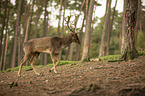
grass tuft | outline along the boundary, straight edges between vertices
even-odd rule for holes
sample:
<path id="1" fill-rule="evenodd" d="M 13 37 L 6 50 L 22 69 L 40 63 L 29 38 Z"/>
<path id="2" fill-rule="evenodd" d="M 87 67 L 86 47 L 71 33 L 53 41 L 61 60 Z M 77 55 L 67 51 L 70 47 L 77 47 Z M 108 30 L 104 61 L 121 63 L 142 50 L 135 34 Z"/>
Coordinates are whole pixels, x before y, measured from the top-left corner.
<path id="1" fill-rule="evenodd" d="M 139 56 L 145 55 L 145 51 L 138 51 Z"/>
<path id="2" fill-rule="evenodd" d="M 114 60 L 118 59 L 121 55 L 109 55 L 107 56 L 101 57 L 98 59 L 103 60 Z"/>
<path id="3" fill-rule="evenodd" d="M 60 66 L 61 65 L 72 64 L 82 62 L 80 61 L 59 61 L 61 62 L 57 65 Z M 53 64 L 48 64 L 45 66 L 49 67 L 53 67 Z"/>

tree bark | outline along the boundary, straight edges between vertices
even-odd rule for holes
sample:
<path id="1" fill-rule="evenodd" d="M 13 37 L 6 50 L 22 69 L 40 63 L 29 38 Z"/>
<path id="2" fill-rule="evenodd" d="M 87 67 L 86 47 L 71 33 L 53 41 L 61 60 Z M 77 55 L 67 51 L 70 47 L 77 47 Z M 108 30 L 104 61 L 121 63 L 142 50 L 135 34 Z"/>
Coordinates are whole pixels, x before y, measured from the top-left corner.
<path id="1" fill-rule="evenodd" d="M 77 46 L 76 48 L 74 60 L 77 61 L 79 60 L 79 57 L 81 46 Z M 82 40 L 83 32 L 82 33 L 83 29 L 85 20 L 85 16 L 84 14 L 84 19 L 83 20 L 81 29 L 81 33 L 79 33 L 79 39 L 82 44 Z"/>
<path id="2" fill-rule="evenodd" d="M 57 36 L 60 36 L 60 26 L 61 18 L 62 6 L 62 0 L 60 0 L 60 5 L 59 14 L 58 23 Z"/>
<path id="3" fill-rule="evenodd" d="M 5 70 L 6 66 L 6 56 L 7 52 L 8 40 L 9 36 L 8 35 L 8 26 L 9 18 L 10 8 L 8 8 L 7 16 L 6 27 L 5 42 L 5 48 L 4 53 L 3 66 L 3 70 Z M 10 3 L 8 3 L 8 5 L 9 7 Z"/>
<path id="4" fill-rule="evenodd" d="M 117 0 L 116 0 L 115 5 L 113 9 L 112 21 L 111 19 L 110 19 L 109 18 L 108 27 L 108 33 L 107 42 L 107 46 L 106 55 L 109 55 L 110 41 L 111 36 L 110 38 L 111 35 L 113 24 L 115 13 L 116 6 L 117 4 Z M 110 9 L 111 11 L 111 6 Z M 111 20 L 111 24 L 110 21 L 110 20 Z"/>
<path id="5" fill-rule="evenodd" d="M 16 26 L 14 38 L 14 43 L 13 52 L 11 64 L 12 68 L 15 67 L 16 60 L 16 56 L 17 44 L 17 37 L 19 30 L 19 25 L 21 12 L 22 0 L 19 0 L 19 3 L 17 11 L 17 15 Z"/>
<path id="6" fill-rule="evenodd" d="M 32 3 L 29 14 L 30 16 L 30 21 L 28 30 L 29 36 L 28 34 L 28 39 L 34 38 L 33 37 L 32 35 L 31 37 L 31 27 L 32 23 L 31 25 L 32 21 L 33 14 L 34 12 L 33 13 L 34 10 L 35 0 L 32 0 Z"/>
<path id="7" fill-rule="evenodd" d="M 73 57 L 73 47 L 74 43 L 71 43 L 70 47 L 69 60 L 70 61 L 72 61 Z"/>
<path id="8" fill-rule="evenodd" d="M 91 31 L 92 17 L 94 5 L 95 0 L 94 2 L 94 0 L 90 0 L 90 4 L 88 13 L 86 21 L 86 29 L 85 36 L 84 40 L 85 38 L 84 43 L 83 52 L 82 56 L 82 60 L 80 61 L 89 61 L 89 47 L 90 43 L 89 45 L 90 41 L 90 36 L 91 32 L 89 31 Z"/>
<path id="9" fill-rule="evenodd" d="M 38 23 L 40 15 L 40 6 L 39 8 L 40 4 L 40 0 L 38 0 L 38 5 L 36 6 L 38 6 L 36 19 L 35 28 L 35 32 L 33 38 L 37 38 L 37 33 L 38 27 Z"/>
<path id="10" fill-rule="evenodd" d="M 3 45 L 3 40 L 4 28 L 5 28 L 7 13 L 6 15 L 7 11 L 7 8 L 8 0 L 5 0 L 4 5 L 5 10 L 4 11 L 4 15 L 3 13 L 4 17 L 2 21 L 2 27 L 0 33 L 1 31 L 0 38 L 0 71 L 2 68 L 3 56 L 3 52 L 2 51 L 4 46 Z M 0 4 L 0 6 L 1 6 L 1 5 Z"/>
<path id="11" fill-rule="evenodd" d="M 137 17 L 136 23 L 134 31 L 135 31 L 135 47 L 137 44 L 137 37 L 139 26 L 139 20 L 140 22 L 139 18 L 140 20 L 140 14 L 141 6 L 140 8 L 141 4 L 141 0 L 138 0 L 138 4 Z"/>
<path id="12" fill-rule="evenodd" d="M 5 42 L 5 47 L 4 56 L 3 69 L 4 70 L 5 70 L 6 64 L 6 56 L 8 43 L 8 33 L 7 31 L 5 38 L 6 39 Z"/>
<path id="13" fill-rule="evenodd" d="M 136 23 L 137 18 L 137 14 L 138 2 L 137 0 L 125 0 L 125 23 L 126 23 L 125 25 L 127 29 L 126 29 L 124 37 L 125 42 L 124 44 L 123 51 L 121 57 L 121 59 L 126 60 L 134 59 L 134 58 L 138 57 L 138 55 L 135 45 L 135 33 L 134 31 Z"/>
<path id="14" fill-rule="evenodd" d="M 65 60 L 68 60 L 69 51 L 70 49 L 70 45 L 67 49 L 67 51 L 65 55 Z"/>
<path id="15" fill-rule="evenodd" d="M 124 45 L 125 41 L 124 43 L 125 39 L 124 41 L 125 37 L 124 38 L 126 29 L 125 22 L 125 10 L 126 6 L 125 8 L 126 4 L 125 0 L 124 1 L 124 6 L 123 11 L 124 9 L 123 13 L 122 24 L 122 39 L 121 50 L 121 54 L 123 54 L 123 51 L 124 47 L 123 49 Z"/>
<path id="16" fill-rule="evenodd" d="M 110 43 L 110 38 L 111 30 L 110 17 L 110 11 L 109 9 L 108 18 L 107 31 L 108 35 L 107 33 L 107 42 L 106 51 L 106 55 L 109 55 L 109 49 L 110 45 L 109 47 Z"/>
<path id="17" fill-rule="evenodd" d="M 64 8 L 63 15 L 62 28 L 61 37 L 63 37 L 64 33 L 64 27 L 65 29 L 64 24 L 65 19 L 64 21 L 65 17 L 65 11 L 67 6 L 66 3 L 68 1 L 64 0 Z"/>
<path id="18" fill-rule="evenodd" d="M 45 10 L 44 19 L 43 28 L 44 26 L 43 31 L 43 36 L 48 36 L 48 32 L 47 19 L 48 14 L 47 11 L 47 6 L 48 2 L 49 1 L 45 0 Z M 47 65 L 47 54 L 44 54 L 44 65 Z"/>
<path id="19" fill-rule="evenodd" d="M 28 11 L 28 15 L 26 19 L 26 24 L 25 33 L 24 42 L 26 42 L 28 38 L 28 30 L 29 28 L 30 16 Z M 26 66 L 28 66 L 28 62 L 26 62 Z M 29 7 L 28 6 L 28 8 L 29 8 Z"/>
<path id="20" fill-rule="evenodd" d="M 100 50 L 99 53 L 99 57 L 101 57 L 105 55 L 105 36 L 107 32 L 108 24 L 108 20 L 110 19 L 109 16 L 110 9 L 111 5 L 111 1 L 113 0 L 107 0 L 106 7 L 106 12 L 104 22 L 102 35 L 101 40 Z"/>
<path id="21" fill-rule="evenodd" d="M 75 54 L 74 57 L 74 61 L 78 61 L 80 56 L 80 52 L 81 46 L 77 46 L 76 44 Z M 79 33 L 79 39 L 82 44 L 82 39 L 83 33 L 84 23 L 86 18 L 86 14 L 85 14 L 83 20 L 82 25 L 80 31 L 82 33 Z M 81 12 L 85 4 L 85 1 L 87 0 L 83 0 L 80 10 L 80 15 L 81 13 Z M 87 12 L 83 12 L 85 13 Z M 87 4 L 86 5 L 87 7 Z"/>

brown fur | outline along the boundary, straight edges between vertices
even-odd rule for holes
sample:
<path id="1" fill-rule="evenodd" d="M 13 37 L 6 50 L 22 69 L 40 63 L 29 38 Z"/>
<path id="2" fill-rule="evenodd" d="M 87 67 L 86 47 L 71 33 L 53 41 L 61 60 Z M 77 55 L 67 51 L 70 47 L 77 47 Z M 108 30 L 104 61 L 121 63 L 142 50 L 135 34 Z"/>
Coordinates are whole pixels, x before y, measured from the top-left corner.
<path id="1" fill-rule="evenodd" d="M 54 72 L 57 73 L 56 69 L 55 68 L 58 64 L 60 61 L 60 54 L 62 49 L 68 46 L 73 42 L 80 44 L 80 42 L 78 38 L 77 33 L 72 33 L 66 37 L 63 38 L 59 37 L 45 37 L 41 38 L 33 39 L 30 40 L 25 42 L 23 46 L 23 48 L 25 55 L 21 62 L 20 67 L 18 72 L 18 76 L 20 76 L 21 72 L 22 66 L 25 62 L 31 58 L 30 63 L 34 71 L 38 76 L 40 74 L 35 70 L 34 65 L 34 63 L 40 52 L 41 53 L 50 53 L 51 58 L 53 62 L 53 66 L 54 65 L 52 69 L 51 70 L 55 69 L 54 70 Z M 55 65 L 55 58 L 58 62 Z"/>

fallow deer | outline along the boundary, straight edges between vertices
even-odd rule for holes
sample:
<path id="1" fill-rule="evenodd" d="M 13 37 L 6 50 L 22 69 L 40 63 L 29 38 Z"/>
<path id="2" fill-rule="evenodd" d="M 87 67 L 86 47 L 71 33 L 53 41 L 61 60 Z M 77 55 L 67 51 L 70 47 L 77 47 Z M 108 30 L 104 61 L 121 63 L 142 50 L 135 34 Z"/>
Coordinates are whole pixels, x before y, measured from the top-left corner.
<path id="1" fill-rule="evenodd" d="M 21 76 L 21 72 L 22 66 L 25 62 L 31 58 L 30 62 L 29 62 L 31 65 L 35 73 L 35 74 L 39 75 L 41 74 L 37 72 L 34 66 L 34 63 L 36 59 L 39 55 L 39 53 L 50 53 L 51 58 L 53 63 L 53 68 L 52 66 L 51 70 L 54 70 L 55 74 L 56 72 L 57 74 L 56 67 L 59 63 L 60 62 L 60 58 L 61 50 L 67 47 L 73 42 L 80 44 L 80 41 L 77 35 L 78 32 L 76 32 L 76 28 L 75 27 L 75 32 L 69 25 L 70 17 L 69 15 L 68 20 L 69 21 L 65 20 L 67 22 L 67 26 L 68 28 L 71 32 L 68 36 L 63 38 L 59 37 L 47 37 L 32 39 L 28 41 L 24 42 L 23 46 L 23 50 L 25 54 L 22 60 L 21 61 L 21 62 L 18 73 L 19 78 Z M 55 65 L 55 60 L 57 60 L 57 62 Z"/>

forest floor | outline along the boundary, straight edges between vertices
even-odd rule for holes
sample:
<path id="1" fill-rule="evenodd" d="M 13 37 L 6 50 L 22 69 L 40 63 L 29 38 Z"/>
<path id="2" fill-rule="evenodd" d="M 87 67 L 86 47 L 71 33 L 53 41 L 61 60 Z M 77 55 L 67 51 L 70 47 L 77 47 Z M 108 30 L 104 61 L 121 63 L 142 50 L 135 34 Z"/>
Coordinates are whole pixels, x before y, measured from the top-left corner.
<path id="1" fill-rule="evenodd" d="M 42 75 L 38 76 L 32 71 L 34 70 L 22 70 L 22 74 L 21 72 L 22 77 L 18 78 L 17 73 L 17 71 L 5 72 L 1 72 L 0 75 L 0 96 L 145 96 L 145 56 L 139 56 L 139 57 L 133 60 L 128 61 L 108 62 L 105 60 L 94 62 L 90 62 L 76 63 L 58 66 L 56 71 L 60 72 L 56 74 L 53 72 L 49 72 L 50 67 L 44 67 L 42 68 L 38 66 L 36 68 L 41 74 Z M 15 84 L 11 84 L 14 80 Z"/>

